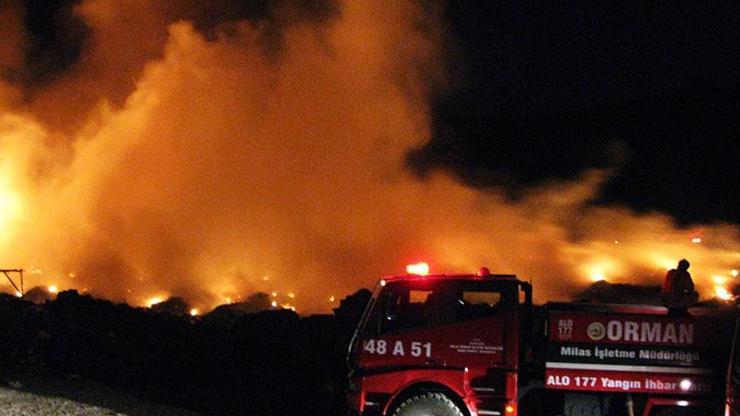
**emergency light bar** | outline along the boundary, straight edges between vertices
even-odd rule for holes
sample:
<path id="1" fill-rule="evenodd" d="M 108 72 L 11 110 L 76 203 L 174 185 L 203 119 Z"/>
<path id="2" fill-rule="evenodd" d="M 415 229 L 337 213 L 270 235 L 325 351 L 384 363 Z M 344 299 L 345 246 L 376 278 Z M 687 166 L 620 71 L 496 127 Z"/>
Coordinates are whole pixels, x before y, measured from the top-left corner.
<path id="1" fill-rule="evenodd" d="M 406 270 L 408 274 L 415 275 L 426 276 L 429 272 L 429 265 L 423 261 L 418 263 L 412 264 L 407 265 Z"/>

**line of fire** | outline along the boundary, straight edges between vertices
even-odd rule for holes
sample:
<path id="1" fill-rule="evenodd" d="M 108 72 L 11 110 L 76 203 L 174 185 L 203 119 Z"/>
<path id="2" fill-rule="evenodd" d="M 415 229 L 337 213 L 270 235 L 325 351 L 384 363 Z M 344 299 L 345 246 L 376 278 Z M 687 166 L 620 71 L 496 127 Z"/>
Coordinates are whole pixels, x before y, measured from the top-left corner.
<path id="1" fill-rule="evenodd" d="M 733 371 L 735 367 L 731 331 L 737 319 L 734 291 L 723 288 L 738 273 L 732 269 L 724 279 L 715 278 L 715 298 L 698 302 L 696 298 L 682 305 L 671 304 L 664 294 L 647 289 L 647 303 L 611 303 L 602 299 L 534 303 L 535 284 L 511 274 L 493 274 L 485 266 L 474 274 L 432 274 L 427 263 L 408 264 L 406 274 L 382 277 L 369 298 L 349 344 L 348 363 L 350 370 L 346 388 L 348 408 L 352 414 L 367 416 L 531 416 L 557 414 L 568 416 L 633 416 L 737 414 L 739 402 L 735 398 L 740 379 Z M 144 307 L 160 313 L 183 315 L 196 322 L 222 312 L 225 307 L 254 313 L 264 310 L 295 312 L 295 293 L 287 293 L 282 300 L 277 291 L 242 299 L 230 299 L 211 313 L 192 308 L 180 298 L 153 298 Z M 24 269 L 1 269 L 17 298 L 39 304 L 52 301 L 61 290 L 55 285 L 24 290 Z M 638 285 L 609 285 L 599 274 L 589 290 L 646 291 Z M 31 276 L 42 277 L 44 272 L 32 268 Z"/>

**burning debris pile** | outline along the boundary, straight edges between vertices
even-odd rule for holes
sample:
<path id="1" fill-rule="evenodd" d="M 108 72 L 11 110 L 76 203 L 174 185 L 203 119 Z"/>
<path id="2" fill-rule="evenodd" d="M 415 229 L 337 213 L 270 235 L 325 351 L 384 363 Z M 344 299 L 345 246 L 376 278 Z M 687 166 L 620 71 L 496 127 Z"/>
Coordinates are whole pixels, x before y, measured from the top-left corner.
<path id="1" fill-rule="evenodd" d="M 14 373 L 41 373 L 62 378 L 79 377 L 100 382 L 117 389 L 127 390 L 151 400 L 174 404 L 208 415 L 252 414 L 257 415 L 305 414 L 341 414 L 343 407 L 343 385 L 346 372 L 344 357 L 351 332 L 362 310 L 353 306 L 367 301 L 368 291 L 359 292 L 338 309 L 336 317 L 328 315 L 301 318 L 291 310 L 267 310 L 258 312 L 253 308 L 268 306 L 269 297 L 260 296 L 251 303 L 253 309 L 228 305 L 202 317 L 194 317 L 185 312 L 184 300 L 172 300 L 160 310 L 132 307 L 94 298 L 71 291 L 63 291 L 54 299 L 37 305 L 10 295 L 0 294 L 0 373 L 5 377 Z M 164 312 L 170 309 L 178 314 Z"/>

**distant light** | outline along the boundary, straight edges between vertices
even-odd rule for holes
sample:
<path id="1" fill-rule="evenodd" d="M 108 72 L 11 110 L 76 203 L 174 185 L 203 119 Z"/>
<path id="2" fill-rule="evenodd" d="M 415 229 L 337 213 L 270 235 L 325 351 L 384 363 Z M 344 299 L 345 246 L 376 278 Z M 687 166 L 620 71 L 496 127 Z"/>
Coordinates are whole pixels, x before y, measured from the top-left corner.
<path id="1" fill-rule="evenodd" d="M 226 296 L 225 301 L 227 304 L 231 304 L 233 303 L 233 299 L 231 297 L 227 297 Z"/>
<path id="2" fill-rule="evenodd" d="M 274 300 L 271 303 L 271 307 L 274 308 L 276 308 L 278 306 L 278 302 Z"/>
<path id="3" fill-rule="evenodd" d="M 288 297 L 292 299 L 293 299 L 297 296 L 292 292 L 291 292 L 287 294 Z"/>
<path id="4" fill-rule="evenodd" d="M 270 279 L 269 277 L 265 275 L 265 276 L 262 277 L 263 281 L 269 281 Z"/>
<path id="5" fill-rule="evenodd" d="M 76 274 L 74 273 L 69 273 L 69 277 L 71 278 L 75 278 L 76 276 Z"/>
<path id="6" fill-rule="evenodd" d="M 329 298 L 329 302 L 332 303 L 335 301 L 335 297 L 334 296 L 330 296 Z"/>
<path id="7" fill-rule="evenodd" d="M 691 389 L 693 385 L 693 383 L 688 379 L 684 379 L 679 383 L 680 387 L 683 391 L 687 391 Z"/>
<path id="8" fill-rule="evenodd" d="M 47 287 L 48 291 L 48 292 L 52 294 L 56 294 L 58 293 L 58 289 L 57 285 L 51 285 Z"/>
<path id="9" fill-rule="evenodd" d="M 731 272 L 730 272 L 733 277 L 737 277 L 738 275 L 738 270 L 736 269 L 732 269 Z"/>
<path id="10" fill-rule="evenodd" d="M 685 400 L 680 400 L 676 402 L 677 405 L 681 407 L 687 407 L 689 404 L 689 402 Z"/>
<path id="11" fill-rule="evenodd" d="M 381 287 L 384 287 L 386 285 L 386 281 L 381 279 L 379 283 Z"/>
<path id="12" fill-rule="evenodd" d="M 279 292 L 274 291 L 272 293 L 271 291 L 271 296 L 273 297 L 277 297 L 278 293 Z"/>
<path id="13" fill-rule="evenodd" d="M 428 264 L 424 262 L 419 262 L 421 263 L 411 264 L 407 265 L 406 270 L 408 274 L 424 276 L 428 274 L 429 272 L 429 266 Z"/>
<path id="14" fill-rule="evenodd" d="M 16 297 L 22 298 L 23 294 L 19 291 L 16 291 L 15 293 Z"/>
<path id="15" fill-rule="evenodd" d="M 699 237 L 695 237 L 691 239 L 691 242 L 695 244 L 699 244 L 702 243 L 702 239 Z"/>
<path id="16" fill-rule="evenodd" d="M 198 316 L 199 314 L 199 312 L 197 308 L 192 308 L 190 311 L 190 315 L 193 316 Z"/>
<path id="17" fill-rule="evenodd" d="M 513 413 L 515 409 L 514 408 L 512 405 L 508 405 L 505 407 L 505 411 L 508 415 L 509 414 Z"/>

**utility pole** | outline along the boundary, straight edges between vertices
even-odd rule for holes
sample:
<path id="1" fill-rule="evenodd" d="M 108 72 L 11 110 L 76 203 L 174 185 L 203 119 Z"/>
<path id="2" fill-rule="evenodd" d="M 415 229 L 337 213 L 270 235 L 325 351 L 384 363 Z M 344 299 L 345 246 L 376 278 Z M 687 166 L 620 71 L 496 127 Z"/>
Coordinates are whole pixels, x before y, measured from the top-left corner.
<path id="1" fill-rule="evenodd" d="M 23 269 L 0 269 L 0 272 L 4 274 L 7 279 L 15 289 L 19 297 L 23 297 L 24 293 Z M 19 284 L 16 283 L 11 274 L 15 273 L 19 274 Z"/>

